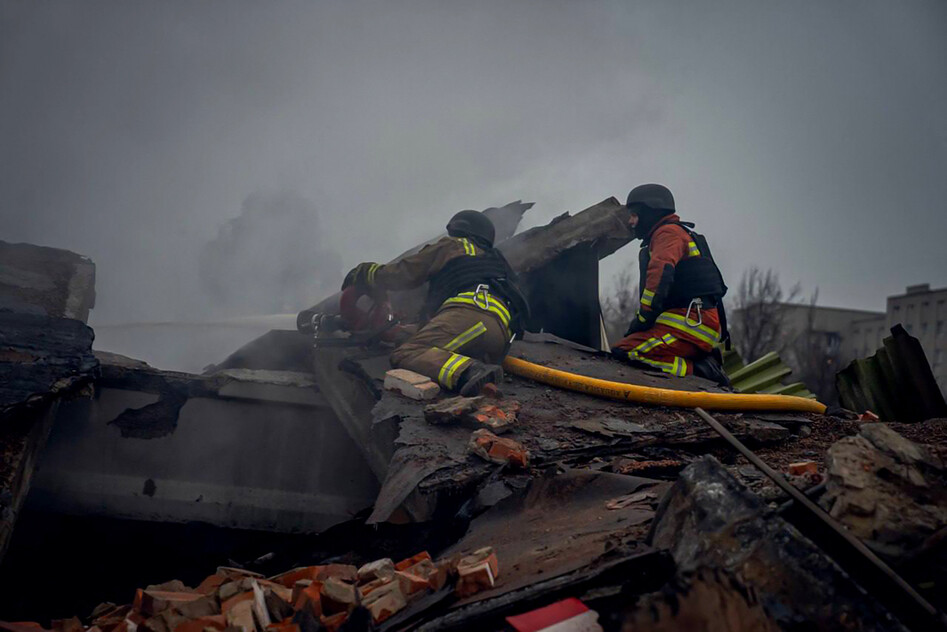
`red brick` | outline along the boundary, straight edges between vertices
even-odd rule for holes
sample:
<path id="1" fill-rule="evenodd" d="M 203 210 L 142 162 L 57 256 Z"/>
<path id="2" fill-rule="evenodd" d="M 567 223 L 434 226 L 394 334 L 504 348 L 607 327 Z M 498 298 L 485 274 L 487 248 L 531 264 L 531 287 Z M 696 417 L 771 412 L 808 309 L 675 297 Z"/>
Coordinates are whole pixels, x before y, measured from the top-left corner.
<path id="1" fill-rule="evenodd" d="M 798 476 L 806 474 L 818 474 L 818 464 L 813 461 L 803 461 L 789 464 L 789 473 L 794 476 Z"/>
<path id="2" fill-rule="evenodd" d="M 243 632 L 256 632 L 256 625 L 253 613 L 253 603 L 252 598 L 235 603 L 226 613 L 227 628 L 234 627 L 239 629 Z"/>
<path id="3" fill-rule="evenodd" d="M 218 630 L 222 630 L 227 626 L 226 616 L 221 614 L 201 617 L 179 624 L 175 627 L 173 632 L 203 632 L 206 628 L 210 628 Z"/>
<path id="4" fill-rule="evenodd" d="M 459 596 L 466 597 L 491 588 L 495 585 L 496 579 L 499 573 L 498 562 L 495 553 L 491 547 L 486 547 L 460 559 L 457 566 L 458 580 L 456 591 Z"/>
<path id="5" fill-rule="evenodd" d="M 146 590 L 139 590 L 136 594 L 136 610 L 147 616 L 153 616 L 163 611 L 172 606 L 198 600 L 205 598 L 201 593 L 182 592 L 170 592 L 166 591 L 145 589 Z"/>
<path id="6" fill-rule="evenodd" d="M 318 581 L 313 581 L 308 585 L 300 590 L 297 597 L 292 602 L 295 611 L 307 610 L 315 617 L 320 617 L 323 613 L 321 601 L 321 592 L 323 583 Z"/>
<path id="7" fill-rule="evenodd" d="M 230 581 L 226 576 L 215 573 L 205 578 L 195 590 L 197 592 L 208 595 L 213 594 L 225 583 Z"/>
<path id="8" fill-rule="evenodd" d="M 395 570 L 402 571 L 400 570 L 405 570 L 424 560 L 432 561 L 430 554 L 426 551 L 418 553 L 411 557 L 401 561 L 395 564 Z"/>
<path id="9" fill-rule="evenodd" d="M 295 568 L 270 578 L 270 581 L 277 583 L 289 588 L 292 588 L 296 582 L 302 579 L 315 580 L 318 574 L 324 567 L 320 566 L 308 566 Z"/>
<path id="10" fill-rule="evenodd" d="M 80 620 L 76 617 L 73 617 L 69 619 L 55 619 L 51 621 L 52 629 L 58 632 L 84 632 L 84 627 Z"/>
<path id="11" fill-rule="evenodd" d="M 361 583 L 370 582 L 377 579 L 393 577 L 395 572 L 394 564 L 390 558 L 383 558 L 364 565 L 358 569 L 357 574 L 358 581 Z"/>
<path id="12" fill-rule="evenodd" d="M 522 445 L 512 439 L 502 438 L 484 429 L 480 429 L 472 433 L 468 446 L 468 450 L 486 460 L 500 464 L 510 463 L 512 465 L 523 468 L 527 467 L 529 462 L 529 454 Z"/>
<path id="13" fill-rule="evenodd" d="M 347 620 L 348 613 L 339 613 L 329 616 L 323 616 L 319 619 L 328 632 L 338 632 L 343 623 Z"/>
<path id="14" fill-rule="evenodd" d="M 221 613 L 226 614 L 238 604 L 247 601 L 252 601 L 253 597 L 253 592 L 251 590 L 236 595 L 223 602 L 221 605 Z"/>
<path id="15" fill-rule="evenodd" d="M 408 603 L 397 581 L 390 581 L 381 588 L 372 592 L 363 602 L 363 606 L 368 609 L 372 616 L 374 622 L 378 624 L 384 621 L 405 607 Z"/>
<path id="16" fill-rule="evenodd" d="M 402 594 L 409 600 L 424 593 L 428 590 L 429 586 L 428 580 L 424 577 L 405 571 L 396 571 L 395 575 L 400 587 Z"/>
<path id="17" fill-rule="evenodd" d="M 340 564 L 330 564 L 321 567 L 315 578 L 316 580 L 325 581 L 330 578 L 335 578 L 346 582 L 353 583 L 357 582 L 357 569 L 354 565 Z"/>

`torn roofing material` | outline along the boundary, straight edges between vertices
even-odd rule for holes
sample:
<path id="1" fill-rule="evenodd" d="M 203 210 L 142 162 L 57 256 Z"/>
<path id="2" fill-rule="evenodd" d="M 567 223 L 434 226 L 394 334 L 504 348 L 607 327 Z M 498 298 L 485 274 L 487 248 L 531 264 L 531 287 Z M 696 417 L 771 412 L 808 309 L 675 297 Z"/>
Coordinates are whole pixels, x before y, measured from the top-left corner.
<path id="1" fill-rule="evenodd" d="M 836 385 L 839 392 L 841 404 L 846 408 L 860 412 L 870 410 L 878 415 L 884 421 L 914 422 L 941 417 L 947 417 L 947 403 L 936 382 L 921 343 L 913 337 L 899 324 L 891 328 L 892 335 L 884 339 L 883 347 L 870 357 L 853 361 L 836 376 Z"/>

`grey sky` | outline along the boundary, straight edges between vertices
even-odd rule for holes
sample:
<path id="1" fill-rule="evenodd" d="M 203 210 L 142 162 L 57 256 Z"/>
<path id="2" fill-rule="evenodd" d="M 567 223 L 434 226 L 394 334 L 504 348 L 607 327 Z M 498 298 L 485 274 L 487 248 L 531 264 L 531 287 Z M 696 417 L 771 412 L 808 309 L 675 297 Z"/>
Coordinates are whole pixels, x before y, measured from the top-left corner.
<path id="1" fill-rule="evenodd" d="M 819 285 L 822 304 L 883 310 L 885 296 L 918 281 L 947 286 L 946 205 L 947 191 L 947 2 L 921 1 L 675 2 L 382 2 L 0 2 L 0 238 L 68 248 L 91 256 L 98 264 L 97 322 L 180 318 L 205 311 L 194 272 L 199 251 L 253 192 L 292 191 L 317 205 L 331 245 L 341 253 L 342 268 L 314 273 L 339 280 L 345 268 L 365 259 L 384 260 L 438 231 L 455 209 L 485 207 L 520 198 L 537 202 L 526 223 L 534 225 L 652 180 L 671 186 L 683 215 L 706 233 L 732 287 L 749 264 L 777 268 L 786 284 L 799 280 L 807 292 Z M 605 279 L 636 255 L 634 245 L 610 258 Z"/>

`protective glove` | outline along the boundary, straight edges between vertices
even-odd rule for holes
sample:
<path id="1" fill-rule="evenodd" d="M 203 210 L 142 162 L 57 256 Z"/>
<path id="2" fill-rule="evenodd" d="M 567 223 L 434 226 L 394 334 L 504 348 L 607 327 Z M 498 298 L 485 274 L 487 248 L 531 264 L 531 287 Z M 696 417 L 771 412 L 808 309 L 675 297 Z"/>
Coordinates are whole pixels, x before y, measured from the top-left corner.
<path id="1" fill-rule="evenodd" d="M 643 322 L 638 316 L 638 312 L 631 321 L 627 330 L 624 335 L 627 336 L 650 329 L 653 325 L 653 323 L 648 321 Z"/>
<path id="2" fill-rule="evenodd" d="M 374 269 L 378 267 L 378 264 L 374 262 L 363 262 L 354 267 L 345 277 L 341 289 L 343 291 L 352 285 L 368 288 L 372 288 L 371 276 L 373 275 Z"/>

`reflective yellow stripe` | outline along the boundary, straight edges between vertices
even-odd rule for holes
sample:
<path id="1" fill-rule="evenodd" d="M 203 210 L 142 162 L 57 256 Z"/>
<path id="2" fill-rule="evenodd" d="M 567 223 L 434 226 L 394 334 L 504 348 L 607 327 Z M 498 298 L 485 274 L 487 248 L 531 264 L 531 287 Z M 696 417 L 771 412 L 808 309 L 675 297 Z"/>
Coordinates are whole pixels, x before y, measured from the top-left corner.
<path id="1" fill-rule="evenodd" d="M 497 315 L 500 319 L 504 327 L 508 330 L 511 317 L 509 311 L 503 302 L 490 294 L 487 294 L 487 310 Z M 455 304 L 459 304 L 472 305 L 482 309 L 482 295 L 475 300 L 475 292 L 465 292 L 446 300 L 442 305 Z"/>
<path id="2" fill-rule="evenodd" d="M 689 321 L 682 315 L 665 312 L 658 316 L 656 323 L 665 325 L 687 333 L 696 338 L 711 345 L 715 345 L 720 340 L 720 334 L 713 329 L 704 325 Z"/>
<path id="3" fill-rule="evenodd" d="M 374 284 L 376 270 L 380 267 L 378 263 L 373 263 L 369 268 L 367 276 L 367 282 L 369 286 L 375 285 Z"/>
<path id="4" fill-rule="evenodd" d="M 640 344 L 636 347 L 629 353 L 645 353 L 649 351 L 660 344 L 661 344 L 661 340 L 653 337 Z"/>
<path id="5" fill-rule="evenodd" d="M 656 360 L 639 355 L 635 350 L 629 353 L 630 359 L 639 361 L 650 366 L 658 368 L 664 372 L 680 377 L 686 376 L 687 365 L 685 360 L 681 357 L 675 357 L 672 362 L 664 362 Z"/>
<path id="6" fill-rule="evenodd" d="M 642 305 L 650 307 L 652 305 L 653 293 L 649 296 L 648 297 L 647 290 L 643 296 L 642 295 L 641 301 L 640 301 Z"/>
<path id="7" fill-rule="evenodd" d="M 669 334 L 664 334 L 662 337 L 662 343 L 663 341 L 666 345 L 670 345 L 673 344 L 677 340 L 673 335 Z"/>
<path id="8" fill-rule="evenodd" d="M 472 243 L 466 238 L 459 238 L 460 241 L 464 248 L 466 254 L 470 256 L 475 256 L 476 252 L 474 247 Z"/>
<path id="9" fill-rule="evenodd" d="M 486 332 L 486 327 L 483 322 L 479 322 L 457 336 L 444 346 L 445 350 L 453 351 L 467 344 Z"/>
<path id="10" fill-rule="evenodd" d="M 458 370 L 469 363 L 471 359 L 465 356 L 453 353 L 451 355 L 441 368 L 438 375 L 438 381 L 443 385 L 449 389 L 453 389 Z"/>
<path id="11" fill-rule="evenodd" d="M 695 242 L 693 241 L 688 241 L 688 256 L 699 256 L 700 252 Z"/>
<path id="12" fill-rule="evenodd" d="M 638 312 L 637 313 L 637 318 L 640 322 L 645 323 L 646 321 L 646 319 L 641 315 L 640 311 Z"/>

